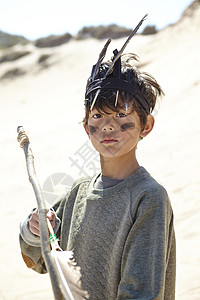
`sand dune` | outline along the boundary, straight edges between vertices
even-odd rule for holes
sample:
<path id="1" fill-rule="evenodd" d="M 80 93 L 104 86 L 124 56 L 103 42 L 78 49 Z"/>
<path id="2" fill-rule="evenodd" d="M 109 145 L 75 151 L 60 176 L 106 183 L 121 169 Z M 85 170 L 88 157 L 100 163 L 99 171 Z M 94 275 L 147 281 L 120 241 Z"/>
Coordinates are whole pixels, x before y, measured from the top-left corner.
<path id="1" fill-rule="evenodd" d="M 78 167 L 72 164 L 70 158 L 77 157 L 77 151 L 85 145 L 87 138 L 80 123 L 83 116 L 83 104 L 85 84 L 92 65 L 96 60 L 104 42 L 95 40 L 72 41 L 68 44 L 52 49 L 37 49 L 31 45 L 22 47 L 30 49 L 31 54 L 15 62 L 0 64 L 0 77 L 8 70 L 15 68 L 21 68 L 27 73 L 17 79 L 0 81 L 1 129 L 1 187 L 0 191 L 1 199 L 1 231 L 0 260 L 1 270 L 0 299 L 17 300 L 53 299 L 50 283 L 48 275 L 40 275 L 26 268 L 21 258 L 18 242 L 19 222 L 36 203 L 32 189 L 27 178 L 24 155 L 17 142 L 16 130 L 18 125 L 23 125 L 29 133 L 34 154 L 37 173 L 42 185 L 48 176 L 61 172 L 68 174 L 75 179 L 80 176 Z M 199 70 L 200 66 L 200 7 L 198 3 L 195 8 L 181 18 L 177 24 L 167 27 L 156 35 L 148 36 L 137 36 L 128 44 L 127 52 L 135 52 L 139 55 L 143 69 L 154 75 L 163 88 L 166 95 L 156 109 L 155 115 L 156 123 L 154 131 L 138 145 L 138 155 L 141 165 L 145 166 L 153 176 L 165 186 L 169 193 L 174 211 L 177 242 L 177 299 L 186 300 L 190 299 L 195 300 L 200 299 L 200 203 L 199 199 L 200 189 L 200 160 L 199 155 L 200 139 L 199 118 L 200 100 L 199 102 L 200 86 Z M 41 66 L 37 61 L 42 54 L 51 54 L 48 60 L 48 66 Z M 109 58 L 113 49 L 121 47 L 124 38 L 112 42 L 108 54 Z M 85 171 L 90 173 L 89 167 L 85 166 Z"/>

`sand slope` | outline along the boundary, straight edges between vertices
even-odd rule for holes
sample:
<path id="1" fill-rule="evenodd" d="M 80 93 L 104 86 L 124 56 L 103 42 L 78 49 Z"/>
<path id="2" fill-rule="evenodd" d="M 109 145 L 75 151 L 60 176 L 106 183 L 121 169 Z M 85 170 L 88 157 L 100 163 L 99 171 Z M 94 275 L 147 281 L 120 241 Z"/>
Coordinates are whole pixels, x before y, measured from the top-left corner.
<path id="1" fill-rule="evenodd" d="M 94 64 L 103 45 L 103 41 L 87 40 L 85 41 L 73 41 L 63 46 L 52 49 L 35 49 L 32 45 L 25 46 L 33 53 L 15 62 L 0 65 L 0 77 L 7 70 L 17 67 L 23 68 L 27 73 L 18 79 L 6 81 L 0 81 L 1 133 L 1 166 L 0 170 L 1 180 L 1 222 L 0 263 L 1 267 L 0 282 L 0 299 L 20 300 L 53 299 L 48 275 L 40 275 L 26 268 L 21 258 L 18 242 L 19 222 L 36 203 L 32 189 L 27 178 L 24 155 L 16 140 L 16 130 L 18 125 L 23 125 L 29 133 L 34 154 L 36 168 L 41 185 L 49 175 L 60 172 L 70 174 L 74 179 L 80 176 L 78 168 L 71 163 L 70 157 L 76 157 L 78 148 L 83 148 L 87 138 L 80 124 L 83 114 L 83 104 L 85 83 L 90 71 L 92 63 Z M 143 37 L 138 36 L 130 42 L 126 52 L 136 52 L 140 57 L 143 69 L 154 75 L 163 88 L 166 94 L 155 114 L 156 122 L 155 128 L 151 135 L 142 141 L 138 147 L 138 155 L 140 163 L 160 182 L 165 186 L 169 193 L 174 211 L 177 242 L 177 299 L 186 300 L 191 299 L 195 300 L 200 299 L 200 205 L 199 197 L 200 191 L 200 161 L 199 154 L 200 140 L 199 117 L 200 103 L 199 99 L 200 89 L 199 71 L 200 67 L 200 39 L 200 9 L 198 4 L 190 13 L 185 15 L 178 23 L 165 29 L 156 35 Z M 50 66 L 44 69 L 36 62 L 42 54 L 52 54 L 48 61 Z M 113 48 L 122 46 L 123 39 L 113 41 L 108 53 L 108 58 Z"/>

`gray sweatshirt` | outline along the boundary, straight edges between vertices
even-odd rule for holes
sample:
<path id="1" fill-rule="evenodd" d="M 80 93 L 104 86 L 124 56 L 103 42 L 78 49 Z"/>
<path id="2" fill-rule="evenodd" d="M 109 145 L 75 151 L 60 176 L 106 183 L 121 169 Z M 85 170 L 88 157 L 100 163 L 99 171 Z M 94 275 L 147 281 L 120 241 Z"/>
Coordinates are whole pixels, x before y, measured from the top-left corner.
<path id="1" fill-rule="evenodd" d="M 88 291 L 91 299 L 96 300 L 147 299 L 175 299 L 175 279 L 176 261 L 175 238 L 173 224 L 173 213 L 168 196 L 164 188 L 154 180 L 144 168 L 140 167 L 136 173 L 114 186 L 107 188 L 97 189 L 95 183 L 98 176 L 95 176 L 91 179 L 81 179 L 75 183 L 70 192 L 55 208 L 57 216 L 61 221 L 57 234 L 60 238 L 60 245 L 63 250 L 73 250 L 76 262 L 81 268 L 83 288 Z M 42 273 L 46 271 L 39 246 L 32 246 L 23 234 L 19 237 L 23 256 L 31 261 L 30 265 L 36 271 Z"/>

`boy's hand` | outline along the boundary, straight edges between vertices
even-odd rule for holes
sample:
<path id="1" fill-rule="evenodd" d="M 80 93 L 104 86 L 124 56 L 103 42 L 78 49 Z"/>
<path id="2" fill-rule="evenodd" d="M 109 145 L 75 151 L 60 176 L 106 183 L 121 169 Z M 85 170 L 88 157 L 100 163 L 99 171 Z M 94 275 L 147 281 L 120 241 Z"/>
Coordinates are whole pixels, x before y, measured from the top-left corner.
<path id="1" fill-rule="evenodd" d="M 32 214 L 29 220 L 28 225 L 29 223 L 29 228 L 32 233 L 38 236 L 40 236 L 39 221 L 38 209 L 35 209 Z M 47 218 L 49 219 L 52 226 L 53 229 L 55 226 L 55 216 L 56 216 L 54 211 L 50 210 L 48 210 L 47 213 Z"/>

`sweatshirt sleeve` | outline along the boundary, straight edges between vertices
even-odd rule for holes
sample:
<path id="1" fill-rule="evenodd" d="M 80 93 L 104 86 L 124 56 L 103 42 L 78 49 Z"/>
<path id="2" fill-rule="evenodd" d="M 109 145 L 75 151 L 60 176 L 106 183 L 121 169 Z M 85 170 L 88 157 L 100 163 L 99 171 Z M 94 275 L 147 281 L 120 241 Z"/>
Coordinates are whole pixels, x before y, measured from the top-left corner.
<path id="1" fill-rule="evenodd" d="M 146 193 L 141 198 L 140 202 L 133 218 L 133 224 L 128 235 L 125 245 L 122 259 L 121 272 L 121 280 L 118 289 L 118 293 L 117 300 L 122 299 L 144 299 L 146 300 L 155 299 L 159 300 L 164 299 L 174 299 L 175 266 L 175 240 L 173 226 L 173 215 L 170 203 L 166 191 L 162 188 L 158 190 Z M 165 295 L 166 291 L 171 294 Z"/>

